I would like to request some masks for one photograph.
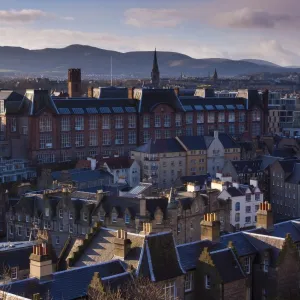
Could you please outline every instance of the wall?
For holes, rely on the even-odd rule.
[[[224,148],[222,144],[218,138],[215,138],[210,145],[207,151],[207,172],[211,174],[212,175],[214,175],[223,168],[224,164]]]

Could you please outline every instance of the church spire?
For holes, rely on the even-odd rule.
[[[156,48],[155,48],[153,61],[153,65],[151,75],[151,80],[153,87],[157,88],[159,87],[160,79],[160,74],[158,65],[157,56]]]
[[[214,74],[212,79],[214,80],[212,81],[217,81],[218,79],[218,74],[216,68],[215,69]]]

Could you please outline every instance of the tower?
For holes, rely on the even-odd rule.
[[[81,89],[81,69],[69,69],[68,72],[68,91],[69,97],[80,97],[82,96]]]
[[[218,74],[216,68],[214,72],[213,78],[212,78],[215,83],[218,79]]]
[[[157,60],[157,56],[156,47],[154,53],[153,66],[151,74],[151,81],[154,88],[158,88],[160,83],[160,74]]]

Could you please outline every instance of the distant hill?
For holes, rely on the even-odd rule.
[[[6,74],[10,72],[17,72],[31,74],[37,76],[41,75],[48,76],[66,76],[68,68],[81,68],[84,74],[95,74],[110,75],[110,59],[112,56],[113,62],[113,75],[119,75],[145,77],[149,77],[151,72],[153,57],[153,52],[149,51],[137,51],[124,53],[87,46],[81,45],[71,45],[67,47],[58,49],[52,48],[48,48],[40,50],[30,50],[18,47],[0,47],[0,74]],[[239,60],[233,60],[216,58],[206,59],[195,59],[186,55],[174,52],[158,52],[158,59],[161,76],[178,76],[182,73],[189,76],[206,76],[213,73],[214,69],[217,69],[219,76],[232,76],[264,72],[298,72],[300,69],[290,68],[285,68],[266,61],[249,59]]]

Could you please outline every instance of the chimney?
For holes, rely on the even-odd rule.
[[[33,252],[30,256],[30,277],[35,277],[39,279],[43,279],[48,277],[53,273],[53,269],[52,260],[50,253],[50,248],[48,244],[44,242],[33,246]]]
[[[127,232],[121,229],[120,228],[117,232],[117,236],[114,241],[115,246],[114,251],[114,255],[118,257],[125,258],[129,252],[131,248],[131,243],[130,239],[127,238]]]
[[[257,212],[257,220],[256,227],[259,228],[263,228],[269,231],[273,230],[274,226],[273,219],[273,215],[271,207],[271,204],[266,201],[265,202],[259,204],[259,209]]]
[[[90,87],[88,87],[88,98],[93,98],[93,91],[94,87],[92,86]]]
[[[175,93],[178,98],[179,95],[179,87],[175,87],[174,90]]]
[[[201,226],[201,240],[207,239],[213,242],[219,242],[220,238],[220,221],[218,221],[215,213],[209,213],[204,215],[204,219],[202,220],[200,224]]]
[[[152,223],[150,223],[144,222],[143,225],[143,229],[142,234],[147,235],[148,235],[152,233]]]
[[[68,93],[69,97],[80,97],[82,96],[81,87],[81,69],[69,69],[68,72]]]
[[[134,97],[134,89],[136,88],[132,87],[129,87],[128,90],[128,99],[133,99]]]
[[[103,200],[105,193],[104,194],[103,190],[97,190],[96,194],[96,198],[98,203],[101,203],[102,199]]]

